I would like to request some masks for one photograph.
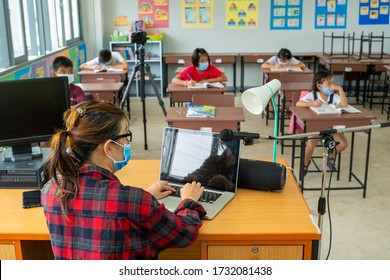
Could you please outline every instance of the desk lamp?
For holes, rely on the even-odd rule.
[[[244,106],[250,113],[257,115],[261,114],[264,110],[269,102],[271,98],[274,111],[275,118],[274,129],[274,137],[278,137],[278,111],[275,100],[274,95],[280,88],[281,84],[279,80],[274,79],[262,86],[258,87],[251,88],[243,92],[241,99]],[[276,146],[278,142],[274,141],[273,152],[273,161],[276,162]]]

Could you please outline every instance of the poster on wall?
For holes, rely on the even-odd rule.
[[[226,28],[230,29],[239,28],[258,28],[258,0],[226,0]]]
[[[380,24],[389,24],[389,0],[360,0],[359,11],[359,25]]]
[[[182,16],[182,26],[188,28],[209,28],[213,27],[213,19],[214,15],[213,11],[214,5],[214,0],[182,0],[182,10],[181,8]]]
[[[277,29],[287,29],[291,30],[296,29],[302,29],[302,16],[303,0],[271,0],[271,14],[270,18],[271,20],[270,24],[270,28],[274,30]]]
[[[138,19],[143,20],[145,23],[146,28],[165,28],[169,27],[169,0],[138,0]]]
[[[347,10],[347,0],[316,0],[315,11],[315,29],[338,28],[346,28]]]

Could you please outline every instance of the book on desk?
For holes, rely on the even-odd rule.
[[[324,103],[319,107],[315,107],[311,106],[310,109],[314,111],[315,113],[320,114],[331,114],[350,113],[361,113],[361,111],[350,105],[349,105],[345,107],[340,107],[333,104],[328,104]]]
[[[301,68],[297,67],[283,67],[281,68],[270,68],[271,72],[303,72],[303,70]]]
[[[109,72],[121,72],[124,70],[120,68],[104,68],[102,69],[97,69],[92,72],[94,73]]]
[[[196,84],[192,86],[188,86],[188,88],[224,88],[224,85],[223,84],[219,82],[215,82],[211,83],[206,82],[204,83],[196,83]]]
[[[187,110],[186,117],[189,118],[214,118],[215,116],[216,107],[215,106],[205,105],[195,105],[191,102],[187,102]]]

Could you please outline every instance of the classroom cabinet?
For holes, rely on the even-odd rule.
[[[147,72],[146,68],[150,67],[150,72],[156,87],[159,91],[160,96],[162,93],[164,88],[163,61],[162,59],[163,55],[163,45],[162,41],[148,41],[143,45],[145,56],[144,55],[145,69],[145,92],[146,96],[156,96],[154,88]],[[129,65],[129,80],[134,70],[136,73],[130,89],[130,96],[141,97],[140,82],[140,72],[141,68],[140,61],[140,51],[141,45],[132,43],[127,41],[110,41],[110,50],[120,52]],[[136,69],[137,65],[139,69]]]

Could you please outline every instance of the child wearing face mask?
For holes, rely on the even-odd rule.
[[[52,69],[51,76],[53,77],[57,77],[64,76],[68,77],[69,88],[70,98],[70,105],[72,106],[85,101],[86,101],[92,98],[90,98],[84,94],[83,90],[80,87],[73,84],[74,80],[73,66],[73,62],[67,57],[63,56],[59,56],[54,59],[52,65]]]
[[[298,107],[319,107],[324,103],[336,105],[340,107],[346,107],[348,104],[347,98],[342,87],[334,84],[333,74],[328,71],[323,70],[318,72],[314,75],[312,87],[312,91],[299,100],[296,105]],[[336,170],[335,163],[335,156],[347,148],[348,144],[346,138],[343,134],[337,133],[333,135],[335,141],[339,143],[329,156],[328,162],[328,166],[331,171]],[[311,162],[311,157],[316,146],[320,139],[317,137],[308,140],[306,146],[305,153],[304,174],[306,175],[309,166]]]
[[[262,69],[272,68],[293,67],[298,67],[302,69],[305,69],[305,64],[292,56],[292,54],[289,49],[283,48],[279,51],[277,56],[273,56],[265,62],[262,65]]]
[[[179,85],[189,86],[193,86],[197,83],[201,83],[210,82],[208,83],[217,82],[227,82],[228,79],[225,74],[221,72],[218,68],[211,64],[209,56],[206,50],[202,48],[197,48],[193,51],[192,58],[192,65],[185,68],[182,72],[177,75],[172,79],[172,83]]]

